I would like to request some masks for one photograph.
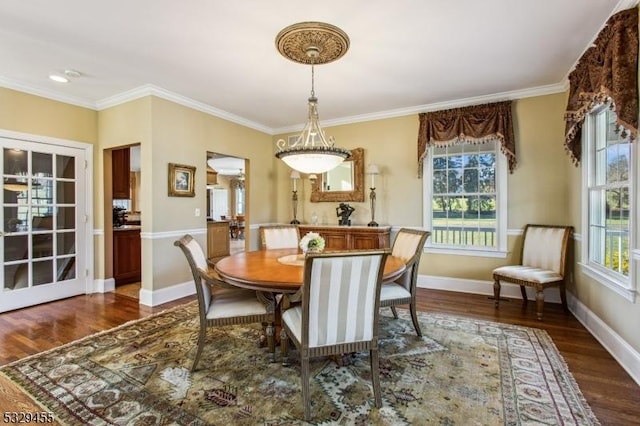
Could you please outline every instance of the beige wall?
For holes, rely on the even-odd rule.
[[[571,163],[563,148],[563,141],[565,94],[525,98],[514,102],[513,113],[517,153],[519,165],[508,178],[508,229],[521,230],[526,223],[566,223],[568,219],[565,207],[568,189],[564,171]],[[377,189],[376,222],[396,227],[409,226],[423,226],[423,181],[417,178],[417,144],[418,116],[412,115],[403,117],[325,128],[326,136],[335,136],[337,145],[349,149],[360,147],[365,149],[364,162],[379,164],[382,173],[376,180]],[[471,279],[491,280],[491,270],[518,256],[519,239],[515,236],[509,238],[509,260],[484,257],[465,257],[424,253],[420,268],[420,274]],[[320,221],[337,225],[336,202],[310,203],[310,182],[303,176],[299,220],[309,224],[312,212],[316,211]],[[291,220],[291,186],[288,167],[281,162],[278,166],[278,182],[281,189],[279,198],[278,219],[282,223]],[[367,224],[371,218],[367,190],[366,202],[350,204],[357,209],[352,216],[354,224]],[[287,135],[277,135],[275,140]]]

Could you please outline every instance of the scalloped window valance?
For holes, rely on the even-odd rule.
[[[575,68],[569,76],[569,97],[565,114],[565,147],[575,164],[579,164],[581,155],[581,131],[586,116],[597,105],[608,103],[617,115],[617,122],[624,136],[628,133],[632,142],[637,138],[638,116],[638,7],[617,13],[611,17],[597,37],[593,45],[583,54]]]
[[[464,107],[446,110],[423,113],[419,113],[418,156],[418,177],[422,176],[423,163],[429,147],[437,145],[442,146],[464,143],[478,144],[493,140],[500,140],[501,150],[508,160],[510,173],[514,170],[516,163],[515,143],[513,132],[511,110],[511,101]]]

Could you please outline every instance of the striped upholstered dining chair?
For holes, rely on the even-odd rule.
[[[260,227],[260,241],[262,249],[273,249],[298,248],[299,241],[300,239],[298,227],[295,225],[266,225]]]
[[[294,301],[299,298],[300,303],[284,311],[282,315],[282,325],[283,331],[281,342],[283,357],[287,357],[287,343],[289,339],[295,344],[301,356],[302,394],[305,421],[311,418],[309,360],[313,357],[355,352],[369,350],[373,390],[376,407],[380,407],[382,403],[379,379],[378,352],[378,332],[379,298],[383,270],[389,250],[370,250],[358,251],[310,254],[305,259],[303,284],[300,291],[293,296]]]
[[[254,290],[241,289],[225,283],[213,269],[209,268],[204,252],[197,241],[188,234],[173,243],[184,252],[193,277],[197,295],[200,323],[197,349],[193,364],[192,371],[196,370],[205,342],[207,328],[238,324],[261,323],[267,323],[266,331],[269,349],[273,358],[275,351],[274,330],[275,314],[275,302],[262,297]]]
[[[392,249],[392,256],[400,258],[404,260],[406,267],[405,272],[397,279],[393,282],[389,283],[383,283],[381,291],[381,307],[390,307],[394,317],[396,320],[398,316],[395,306],[399,305],[409,305],[409,309],[414,327],[418,336],[421,337],[422,333],[417,319],[416,304],[416,289],[418,272],[421,255],[426,241],[430,235],[429,231],[401,228],[397,234]]]
[[[493,270],[495,306],[498,309],[501,289],[501,281],[520,285],[522,297],[525,303],[528,299],[525,287],[533,287],[537,290],[536,301],[537,319],[541,321],[544,302],[544,289],[550,287],[559,287],[562,304],[565,310],[567,309],[566,291],[565,287],[566,259],[570,240],[573,230],[572,226],[556,226],[527,224],[525,228],[521,256],[521,261],[519,265],[502,266]]]

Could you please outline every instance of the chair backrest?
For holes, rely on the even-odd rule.
[[[202,279],[198,271],[200,270],[205,271],[209,268],[205,254],[200,245],[191,235],[188,234],[173,243],[179,247],[185,255],[194,279],[199,306],[201,320],[206,316],[211,300],[211,289],[207,283]]]
[[[383,270],[389,250],[373,250],[310,254],[306,256],[302,294],[302,346],[308,348],[356,342],[377,341],[378,333],[378,316],[380,300],[380,292]]]
[[[401,228],[396,235],[392,249],[392,256],[403,259],[406,265],[407,272],[403,274],[397,282],[405,287],[409,290],[411,286],[415,285],[420,260],[426,240],[430,235],[429,231],[418,230],[405,228]]]
[[[535,225],[529,224],[525,226],[521,262],[525,266],[550,270],[563,275],[565,271],[565,264],[569,241],[573,228],[568,226]]]
[[[261,249],[272,249],[297,248],[300,240],[299,231],[297,225],[269,225],[269,226],[260,226],[260,233]]]

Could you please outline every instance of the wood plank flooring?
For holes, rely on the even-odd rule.
[[[603,425],[627,425],[640,424],[640,387],[582,325],[569,313],[564,313],[560,305],[545,303],[544,322],[536,321],[535,302],[530,301],[526,304],[519,300],[509,300],[501,301],[499,310],[495,310],[493,300],[481,295],[420,289],[418,295],[418,310],[445,313],[544,329],[549,333],[565,360],[590,406]],[[195,296],[182,299],[153,308],[139,305],[136,299],[112,293],[73,297],[60,301],[0,314],[0,365],[31,355],[160,311],[193,300]],[[0,383],[0,400],[5,391],[6,384]]]

